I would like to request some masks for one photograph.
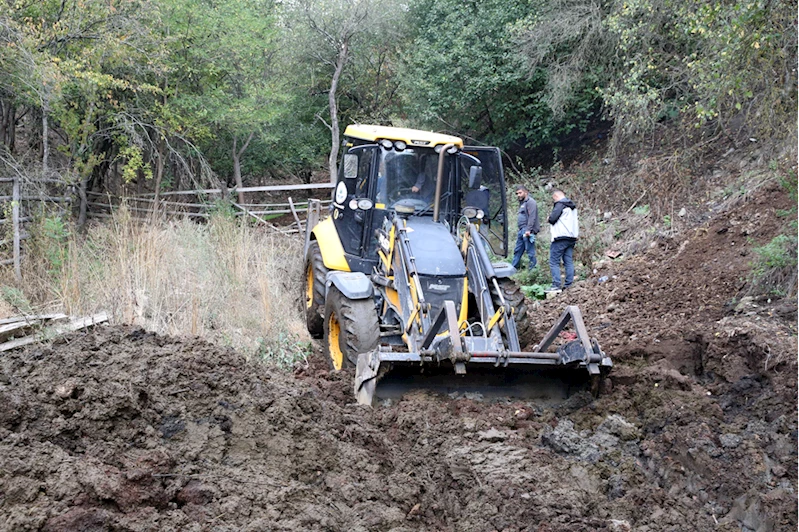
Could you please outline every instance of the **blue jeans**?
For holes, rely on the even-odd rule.
[[[561,288],[561,274],[560,267],[561,259],[565,267],[565,282],[564,287],[568,288],[573,282],[574,277],[573,250],[576,242],[567,240],[558,240],[551,243],[549,263],[552,277],[552,287]]]
[[[535,268],[537,264],[535,245],[535,236],[531,234],[530,237],[524,237],[525,229],[520,229],[517,234],[517,238],[514,250],[514,257],[511,265],[518,270],[519,268],[520,270],[522,254],[526,251],[529,259],[529,269],[531,270]]]

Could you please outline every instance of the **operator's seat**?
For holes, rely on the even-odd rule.
[[[474,207],[480,209],[485,213],[487,222],[489,215],[489,188],[482,186],[478,189],[470,190],[465,194],[464,201],[464,206]]]

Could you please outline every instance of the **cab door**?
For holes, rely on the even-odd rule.
[[[480,230],[488,242],[493,253],[498,256],[508,257],[508,249],[507,211],[504,174],[499,147],[478,147],[466,146],[462,151],[479,159],[482,167],[482,179],[481,188],[486,187],[488,194],[488,203],[489,207]],[[468,180],[468,167],[462,175]]]
[[[368,254],[363,243],[369,243],[367,237],[370,232],[371,220],[371,209],[363,210],[358,207],[358,199],[373,199],[374,181],[371,177],[377,151],[377,145],[366,145],[349,148],[343,155],[339,167],[338,183],[333,193],[332,214],[333,220],[343,248],[348,257],[348,261],[354,270],[360,270],[359,259]]]

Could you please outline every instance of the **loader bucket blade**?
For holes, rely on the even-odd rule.
[[[471,398],[481,400],[527,400],[543,406],[553,406],[561,403],[577,393],[590,390],[590,377],[587,371],[576,371],[568,369],[548,369],[492,368],[468,366],[466,375],[457,375],[453,367],[425,368],[421,372],[419,367],[390,364],[391,370],[364,382],[359,389],[358,402],[364,404],[375,404],[385,400],[397,400],[410,393],[419,391],[456,398]]]

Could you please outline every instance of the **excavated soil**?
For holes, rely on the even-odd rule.
[[[529,312],[540,335],[567,303],[580,305],[589,329],[616,364],[598,400],[580,394],[553,408],[517,400],[496,401],[415,394],[373,410],[352,404],[350,372],[330,373],[320,357],[293,375],[273,371],[230,350],[196,340],[162,337],[124,326],[102,327],[22,350],[0,354],[0,530],[119,530],[572,531],[797,530],[797,385],[796,302],[740,297],[753,247],[767,242],[779,228],[774,209],[786,209],[788,200],[772,189],[680,236],[658,239],[648,251],[626,260],[599,265],[595,275]]]

